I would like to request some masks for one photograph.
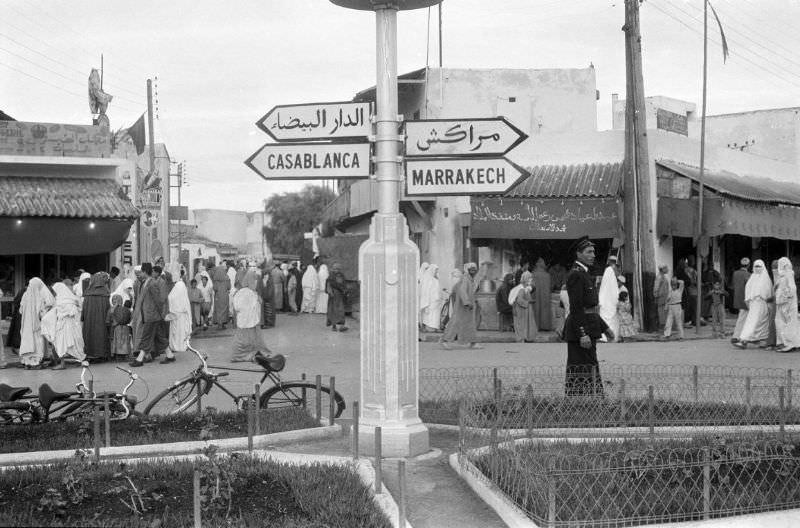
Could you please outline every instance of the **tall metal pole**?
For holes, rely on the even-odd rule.
[[[702,268],[701,251],[703,232],[704,169],[705,155],[705,135],[707,100],[707,60],[708,40],[707,36],[708,30],[708,1],[704,0],[704,22],[703,45],[703,75],[702,98],[701,134],[700,143],[700,165],[698,185],[699,189],[696,250],[697,282],[697,295],[695,325],[696,325],[696,333],[700,334],[700,326],[702,302]]]
[[[418,416],[418,345],[416,276],[419,265],[419,250],[410,239],[405,218],[399,212],[400,185],[402,181],[400,146],[403,142],[398,112],[397,63],[397,10],[423,8],[437,4],[440,0],[330,0],[335,4],[350,8],[375,11],[377,54],[375,161],[378,208],[370,226],[370,238],[359,248],[359,277],[361,285],[361,384],[359,442],[371,456],[376,428],[381,429],[383,457],[413,457],[429,450],[428,431]]]

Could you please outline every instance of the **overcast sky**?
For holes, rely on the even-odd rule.
[[[189,186],[182,191],[183,204],[196,208],[257,210],[269,194],[298,190],[303,183],[263,180],[242,163],[269,138],[253,124],[274,105],[346,100],[375,83],[375,14],[339,8],[326,0],[169,0],[1,0],[0,13],[0,108],[18,120],[69,123],[91,122],[85,87],[91,67],[100,68],[100,54],[105,60],[104,90],[115,96],[108,111],[112,129],[129,126],[146,110],[146,78],[157,79],[158,118],[155,125],[156,142],[165,142],[173,160],[187,162]],[[599,129],[611,128],[611,93],[625,94],[623,0],[445,0],[443,4],[444,66],[455,68],[582,68],[594,63],[597,75]],[[724,66],[716,23],[710,22],[709,114],[800,105],[800,0],[712,0],[726,32],[731,54]],[[664,95],[696,102],[700,111],[702,60],[702,0],[647,0],[641,7],[645,95]],[[437,9],[430,12],[430,48],[427,44],[429,12],[425,9],[399,13],[399,73],[425,67],[428,51],[431,65],[438,61]]]

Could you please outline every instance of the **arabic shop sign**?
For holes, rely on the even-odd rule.
[[[290,144],[266,144],[248,159],[245,164],[264,178],[269,180],[276,179],[295,180],[349,178],[368,178],[370,173],[370,143],[292,143]]]
[[[14,121],[0,121],[0,155],[52,156],[65,157],[111,157],[111,133],[107,127],[80,125]]]
[[[370,103],[336,102],[292,105],[280,105],[273,108],[255,124],[277,142],[320,140],[367,137],[371,133],[370,112]]]
[[[424,159],[407,159],[406,164],[406,196],[490,194],[500,194],[517,184],[520,180],[528,175],[523,169],[504,158]]]
[[[528,136],[503,118],[499,117],[482,119],[451,119],[412,121],[406,122],[406,155],[423,157],[436,156],[476,156],[487,155],[502,156],[524,141]]]
[[[586,235],[592,238],[612,238],[620,235],[620,205],[617,200],[608,198],[570,199],[479,198],[472,198],[471,203],[471,220],[470,237],[475,238],[537,239],[573,239]]]

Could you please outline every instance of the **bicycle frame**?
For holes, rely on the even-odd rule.
[[[104,400],[101,394],[100,398],[92,386],[91,391],[85,377],[89,366],[88,362],[83,361],[80,382],[76,384],[76,392],[71,394],[69,398],[54,400],[48,408],[44,409],[44,421],[62,420],[81,415],[87,410],[92,410],[97,406],[104,406]],[[137,374],[125,368],[117,366],[115,368],[128,374],[129,380],[121,392],[108,394],[109,408],[113,405],[120,405],[124,410],[123,416],[111,419],[115,421],[128,418],[134,409],[126,393],[138,378]]]

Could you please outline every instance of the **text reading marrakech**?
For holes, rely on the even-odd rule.
[[[275,153],[267,155],[267,165],[270,170],[309,169],[356,169],[361,167],[359,156],[357,152],[335,152],[331,153],[287,153],[279,154]]]
[[[417,186],[428,185],[498,184],[505,184],[506,180],[505,169],[492,167],[480,168],[454,169],[412,169],[412,184]]]

